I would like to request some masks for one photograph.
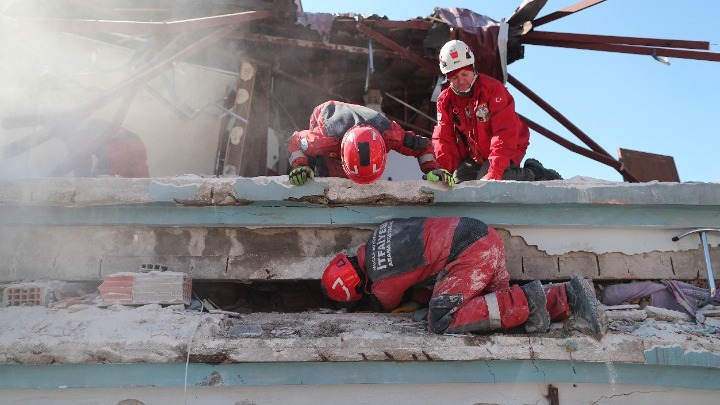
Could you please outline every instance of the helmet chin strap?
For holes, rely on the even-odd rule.
[[[476,72],[473,80],[470,85],[466,91],[462,91],[458,90],[451,84],[450,83],[450,87],[455,94],[462,97],[466,97],[472,94],[473,90],[474,83],[475,83],[478,77],[477,73]]]

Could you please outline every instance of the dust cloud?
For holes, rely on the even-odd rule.
[[[138,138],[139,149],[144,149],[151,177],[181,174],[212,174],[216,152],[224,99],[236,80],[236,72],[231,69],[212,68],[213,64],[194,58],[191,64],[171,57],[186,44],[172,44],[177,35],[128,34],[92,31],[82,32],[63,32],[64,27],[74,27],[66,21],[89,19],[114,19],[109,10],[71,10],[54,8],[55,2],[20,2],[0,0],[0,107],[0,178],[11,178],[102,175],[100,148],[104,147],[107,138],[119,132]],[[229,66],[237,65],[235,53],[222,52],[219,56]],[[147,80],[133,80],[159,64],[164,64],[165,68],[147,76]],[[64,21],[56,24],[41,22],[41,18],[58,19]],[[138,15],[138,21],[151,20],[152,15]],[[43,9],[29,8],[42,3]],[[78,170],[78,162],[88,167]],[[87,128],[105,128],[93,131]]]

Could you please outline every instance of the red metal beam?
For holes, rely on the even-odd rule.
[[[161,22],[129,21],[57,19],[41,18],[33,19],[2,16],[9,23],[15,23],[14,28],[19,29],[42,31],[83,32],[106,32],[136,34],[147,33],[159,33],[164,34],[185,32],[214,27],[239,24],[251,21],[270,18],[277,16],[276,12],[265,10],[261,10],[184,20]]]
[[[596,152],[612,158],[611,155],[595,142],[587,135],[571,122],[558,111],[533,92],[518,80],[508,73],[508,82],[518,89],[526,96],[559,122],[575,135],[589,147]]]
[[[591,151],[575,144],[558,135],[537,123],[522,115],[518,114],[523,122],[525,122],[528,126],[530,128],[551,140],[571,151],[589,158],[609,166],[617,170],[628,182],[638,182],[634,176],[625,169],[622,163],[608,156]]]
[[[369,49],[367,48],[329,43],[316,41],[303,40],[290,38],[248,33],[242,33],[230,36],[235,39],[255,42],[266,43],[283,46],[291,46],[309,48],[328,51],[349,53],[354,54],[369,55]],[[397,53],[390,51],[373,49],[373,55],[388,58],[395,57]]]
[[[579,49],[632,54],[654,56],[674,57],[679,58],[720,62],[720,53],[694,51],[673,49],[611,44],[589,43],[566,41],[545,40],[537,41],[530,39],[522,42],[528,44]]]
[[[279,75],[287,78],[305,86],[309,88],[319,92],[324,93],[330,96],[335,100],[348,102],[348,98],[308,81],[293,75],[273,66],[272,72]]]
[[[367,35],[383,45],[399,54],[408,60],[414,63],[432,74],[439,75],[440,73],[438,65],[430,62],[417,55],[410,52],[405,48],[400,45],[368,27],[362,23],[358,23],[357,26],[358,31]]]
[[[674,40],[666,39],[628,37],[580,34],[536,31],[531,31],[520,38],[520,43],[529,43],[525,40],[530,40],[537,44],[547,41],[563,41],[589,43],[635,45],[650,47],[681,48],[687,49],[710,50],[710,43],[706,41]]]
[[[536,27],[564,17],[585,9],[596,5],[605,1],[606,0],[583,0],[573,5],[552,13],[545,16],[532,21],[532,26]]]
[[[621,166],[620,162],[603,154],[598,153],[582,147],[573,143],[530,119],[520,114],[518,114],[523,122],[527,124],[529,128],[535,131],[571,151],[589,158],[619,170]]]

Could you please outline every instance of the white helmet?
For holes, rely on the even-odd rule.
[[[467,44],[459,40],[450,40],[440,49],[439,58],[440,71],[445,74],[466,66],[474,66],[474,56]]]

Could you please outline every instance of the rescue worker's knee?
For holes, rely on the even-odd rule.
[[[434,296],[430,299],[428,309],[428,328],[431,332],[440,334],[445,332],[454,319],[454,314],[457,308],[461,305],[463,300],[462,295],[458,294],[441,294],[443,295]]]

